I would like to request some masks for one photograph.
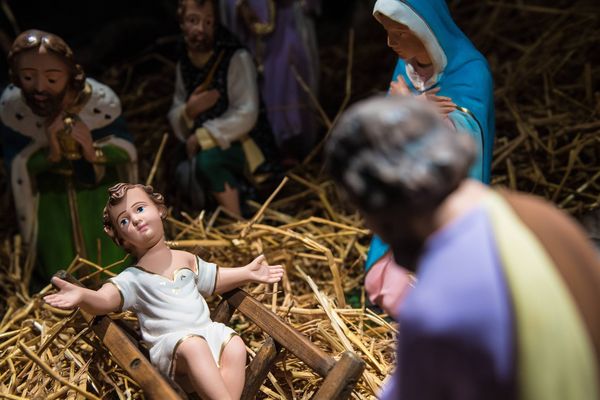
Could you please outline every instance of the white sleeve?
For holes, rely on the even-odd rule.
[[[196,256],[197,267],[197,271],[196,282],[198,290],[203,296],[209,296],[213,294],[216,287],[218,272],[218,266],[213,263],[209,263]]]
[[[229,66],[227,78],[227,90],[229,102],[229,107],[220,117],[204,122],[203,127],[207,128],[222,149],[227,149],[233,141],[239,140],[253,128],[258,118],[259,103],[256,68],[248,51],[244,49],[240,49],[233,55]]]
[[[175,90],[171,107],[168,114],[169,121],[175,135],[180,141],[185,141],[189,133],[190,129],[184,116],[184,114],[186,103],[186,92],[181,73],[181,66],[178,62],[176,69]]]
[[[116,287],[120,294],[121,298],[121,304],[120,311],[126,311],[131,310],[135,311],[135,305],[137,298],[135,290],[135,278],[128,268],[114,277],[109,279],[108,282],[112,284]]]

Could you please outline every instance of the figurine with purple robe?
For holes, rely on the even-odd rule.
[[[220,0],[221,20],[250,50],[257,64],[260,77],[260,89],[267,109],[267,113],[278,145],[282,151],[284,158],[297,158],[306,154],[316,141],[315,120],[308,95],[299,83],[295,71],[304,80],[312,92],[316,95],[318,90],[318,56],[313,22],[308,14],[318,11],[318,2],[304,2],[289,0],[282,1],[266,0]]]
[[[467,175],[477,154],[477,144],[469,135],[454,131],[431,105],[411,97],[390,96],[366,100],[356,104],[343,114],[331,135],[326,151],[328,169],[333,178],[364,218],[366,224],[390,246],[395,262],[416,274],[416,283],[395,311],[399,325],[397,344],[396,369],[379,396],[381,400],[486,399],[555,399],[598,399],[600,376],[600,259],[584,232],[570,217],[547,202],[533,196],[504,190],[494,190]]]

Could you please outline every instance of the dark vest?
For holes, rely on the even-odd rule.
[[[211,82],[206,90],[215,89],[220,93],[220,97],[214,106],[208,110],[198,115],[194,121],[194,129],[200,127],[207,121],[221,116],[229,107],[228,88],[228,71],[231,60],[235,52],[244,47],[232,33],[222,26],[218,26],[215,33],[215,42],[213,54],[207,63],[201,68],[195,67],[187,56],[187,52],[183,51],[180,61],[183,82],[188,98],[195,89],[204,82],[213,67],[218,60],[221,53],[223,54],[215,71]],[[261,149],[267,160],[272,161],[278,159],[278,155],[273,135],[267,116],[262,98],[259,94],[259,115],[256,123],[249,135]]]

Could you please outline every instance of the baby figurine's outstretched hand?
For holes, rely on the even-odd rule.
[[[263,283],[274,283],[280,281],[284,273],[284,269],[282,265],[269,265],[266,260],[264,255],[261,254],[250,263],[246,267],[248,268],[250,275],[252,281]]]
[[[120,293],[114,284],[110,283],[104,284],[99,290],[92,290],[72,284],[55,276],[52,278],[52,282],[59,290],[57,293],[48,295],[44,297],[45,302],[54,307],[62,309],[73,309],[78,307],[88,313],[95,315],[104,315],[119,310],[121,306],[121,297]]]
[[[52,277],[52,282],[59,290],[57,293],[51,294],[44,297],[45,302],[54,307],[62,309],[72,309],[78,307],[82,299],[82,288],[56,277]]]

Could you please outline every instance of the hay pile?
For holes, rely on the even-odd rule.
[[[184,221],[169,217],[167,223],[171,246],[199,253],[201,257],[225,267],[244,265],[263,251],[270,263],[285,264],[286,274],[280,285],[252,285],[247,288],[258,299],[329,354],[337,355],[346,350],[356,351],[367,363],[367,368],[355,392],[355,398],[372,398],[393,365],[393,347],[395,328],[379,316],[364,307],[364,293],[358,292],[357,304],[353,307],[347,304],[345,294],[360,286],[368,232],[361,227],[361,221],[357,214],[350,214],[342,207],[331,182],[290,174],[280,187],[285,194],[274,195],[268,207],[252,203],[257,210],[254,218],[246,222],[236,222],[217,210],[209,219],[203,212],[196,216],[184,215]],[[68,393],[75,395],[77,390],[85,398],[106,398],[113,393],[120,398],[142,398],[139,388],[123,373],[77,313],[56,310],[44,304],[40,296],[51,290],[49,286],[31,298],[24,289],[18,247],[6,241],[3,256],[11,269],[2,275],[2,287],[13,295],[8,300],[8,309],[0,325],[0,385],[1,396],[9,398],[62,398]],[[305,398],[318,389],[321,379],[289,353],[272,372],[261,389],[262,396],[270,398]],[[231,324],[243,337],[252,355],[264,341],[264,334],[242,316],[235,314]],[[85,266],[100,270],[101,266],[79,259],[68,268],[73,271]],[[286,212],[299,201],[306,205],[303,211],[293,215]],[[127,313],[117,317],[131,318]]]
[[[541,2],[503,1],[472,2],[456,1],[449,4],[458,23],[489,60],[495,79],[497,134],[492,183],[542,195],[575,215],[598,207],[600,188],[600,121],[599,67],[600,6],[594,2],[558,1],[550,8]],[[263,251],[271,262],[285,264],[287,275],[279,286],[247,288],[261,301],[331,355],[350,349],[359,353],[368,366],[352,397],[371,399],[392,366],[395,328],[364,307],[364,295],[359,292],[357,304],[348,305],[342,293],[362,286],[362,265],[369,237],[359,218],[339,200],[330,182],[320,175],[313,164],[288,175],[290,180],[263,210],[255,203],[256,218],[239,224],[221,213],[170,216],[166,229],[174,247],[185,248],[224,266],[243,265]],[[120,369],[77,314],[49,309],[39,298],[48,288],[33,296],[27,293],[27,277],[31,267],[18,238],[10,237],[0,245],[0,297],[5,298],[0,325],[0,398],[90,398],[142,398],[139,388]],[[154,155],[167,125],[164,115],[169,107],[175,64],[159,54],[149,54],[108,70],[102,78],[122,95],[125,114],[141,154]],[[354,57],[344,44],[332,49],[320,49],[328,58],[327,65],[337,65],[322,83],[322,94],[339,95],[346,89],[342,105],[384,88],[391,74],[391,65],[376,65],[378,60],[389,60],[389,51],[382,40],[380,49],[362,45],[358,26]],[[269,398],[307,398],[319,386],[320,378],[290,355],[283,360],[261,388],[261,396]],[[237,314],[232,321],[252,352],[265,340],[261,332]],[[142,157],[140,176],[149,176],[153,157]],[[160,191],[165,183],[164,170],[159,168],[154,182]],[[328,118],[322,107],[317,107],[327,129],[335,118]],[[353,83],[358,87],[357,94],[349,93]],[[83,260],[75,260],[71,268],[77,268]],[[354,58],[354,77],[349,61]],[[364,85],[372,80],[370,90]]]
[[[467,4],[461,1],[454,9],[459,21],[470,21],[462,26],[483,54],[487,55],[494,75],[497,130],[492,173],[494,183],[545,197],[570,213],[579,214],[598,207],[600,188],[600,84],[600,55],[597,48],[600,38],[600,4],[589,1],[558,1],[549,6],[542,1],[490,1],[483,4]]]

